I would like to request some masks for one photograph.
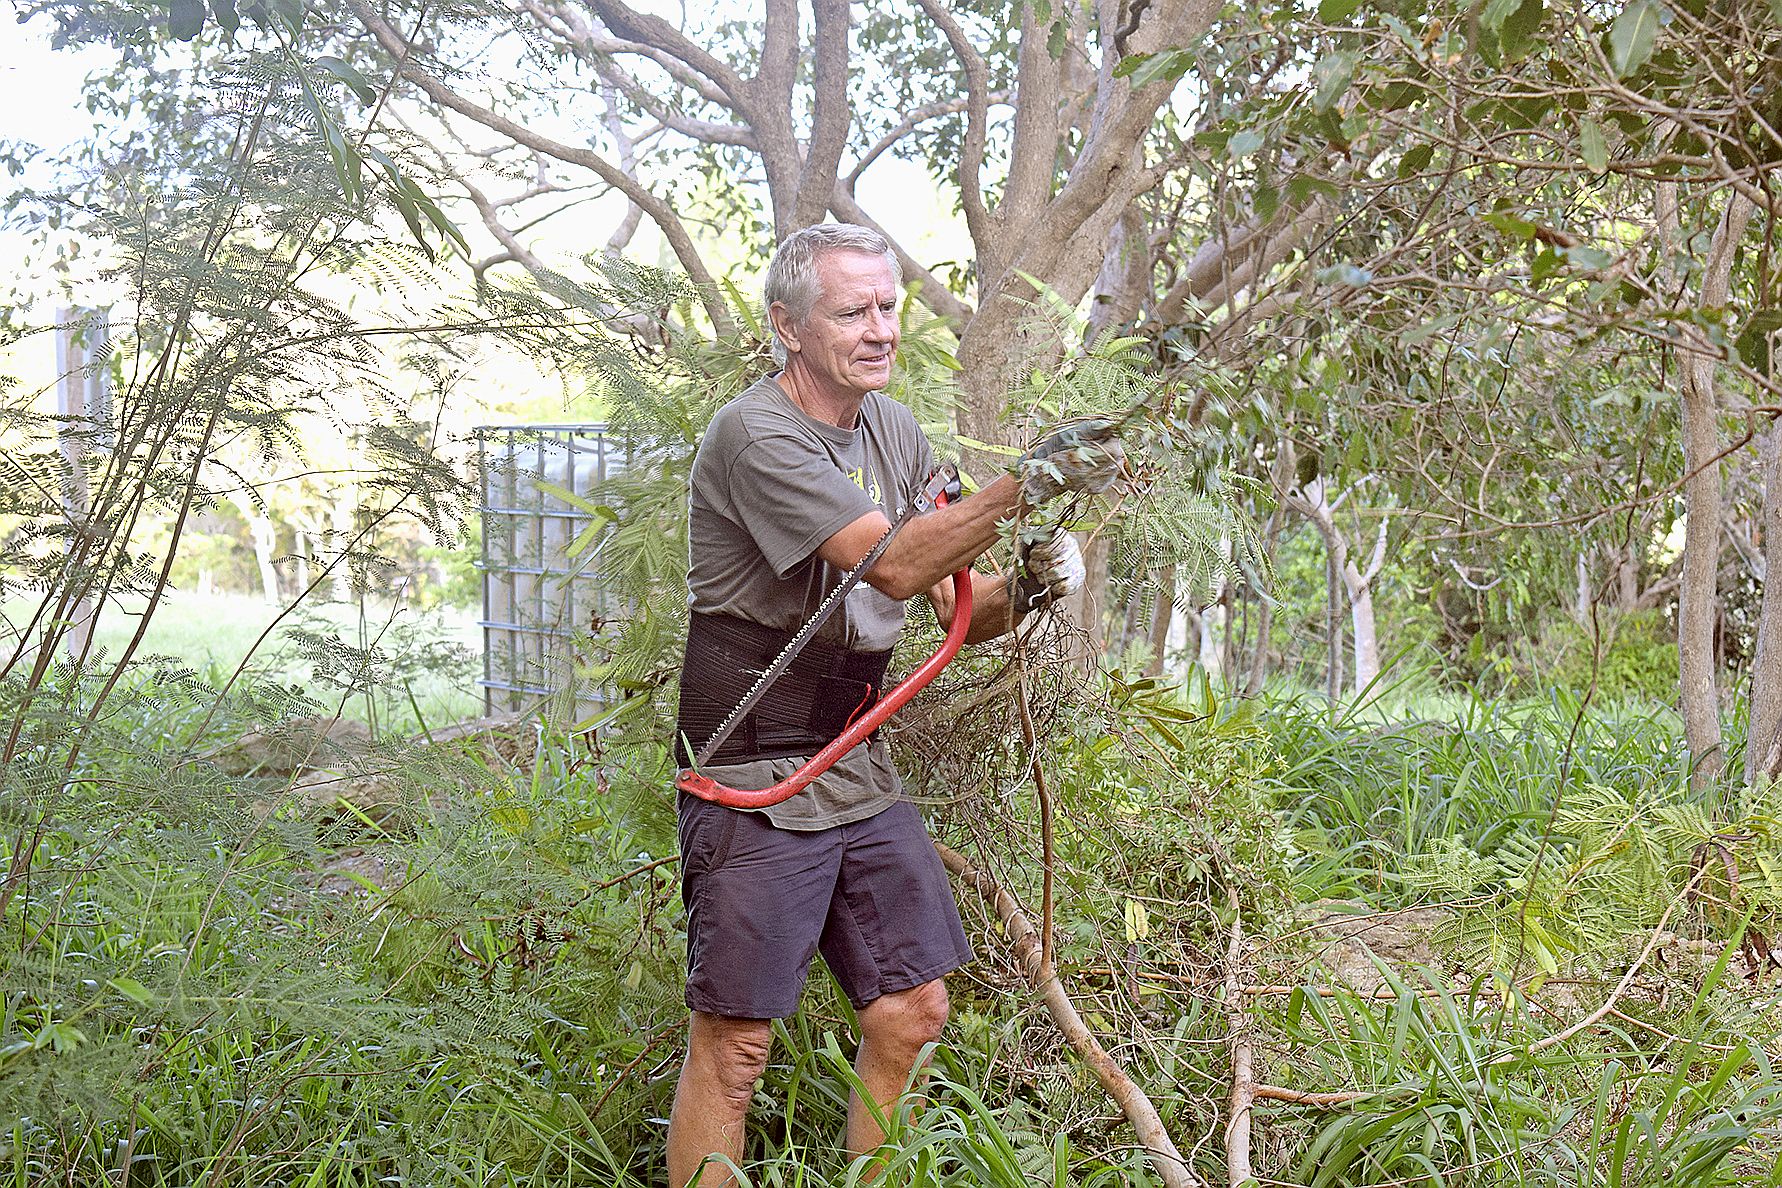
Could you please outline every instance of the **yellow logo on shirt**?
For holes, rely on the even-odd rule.
[[[869,482],[864,467],[845,472],[850,480],[858,487],[867,493],[869,497],[875,504],[883,503],[880,486],[875,477]]]

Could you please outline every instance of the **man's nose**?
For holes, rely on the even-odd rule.
[[[895,336],[898,326],[896,311],[886,311],[875,307],[871,312],[868,327],[868,334],[875,341],[888,341]]]

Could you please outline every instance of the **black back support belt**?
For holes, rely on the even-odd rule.
[[[708,763],[726,765],[763,759],[802,758],[815,754],[879,699],[891,652],[854,651],[820,641],[808,644]],[[792,636],[731,615],[694,613],[691,618],[681,679],[676,744],[676,761],[685,768]]]

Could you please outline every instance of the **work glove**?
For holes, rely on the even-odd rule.
[[[1017,612],[1024,614],[1039,610],[1057,599],[1067,597],[1081,589],[1086,577],[1085,563],[1075,537],[1061,527],[1055,527],[1048,537],[1036,543],[1024,541],[1020,550],[1020,561],[1012,596]]]
[[[1016,463],[1013,472],[1020,480],[1023,498],[1029,506],[1039,506],[1068,491],[1101,492],[1111,486],[1118,476],[1123,463],[1123,449],[1114,434],[1114,422],[1097,418],[1064,427],[1036,442]]]

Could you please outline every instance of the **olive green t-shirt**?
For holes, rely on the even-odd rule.
[[[844,574],[815,555],[819,546],[842,528],[876,508],[894,521],[935,468],[932,450],[909,409],[877,392],[867,394],[855,429],[845,429],[812,419],[796,406],[772,378],[767,376],[718,410],[697,450],[690,483],[690,604],[693,612],[731,614],[790,634],[804,624]],[[763,811],[777,827],[796,830],[820,829],[866,819],[896,800],[902,787],[882,737],[857,746],[805,791]],[[890,650],[903,629],[906,605],[860,581],[817,637],[862,652]],[[709,767],[706,772],[725,785],[751,790],[765,787],[797,770],[802,759],[778,759]]]

